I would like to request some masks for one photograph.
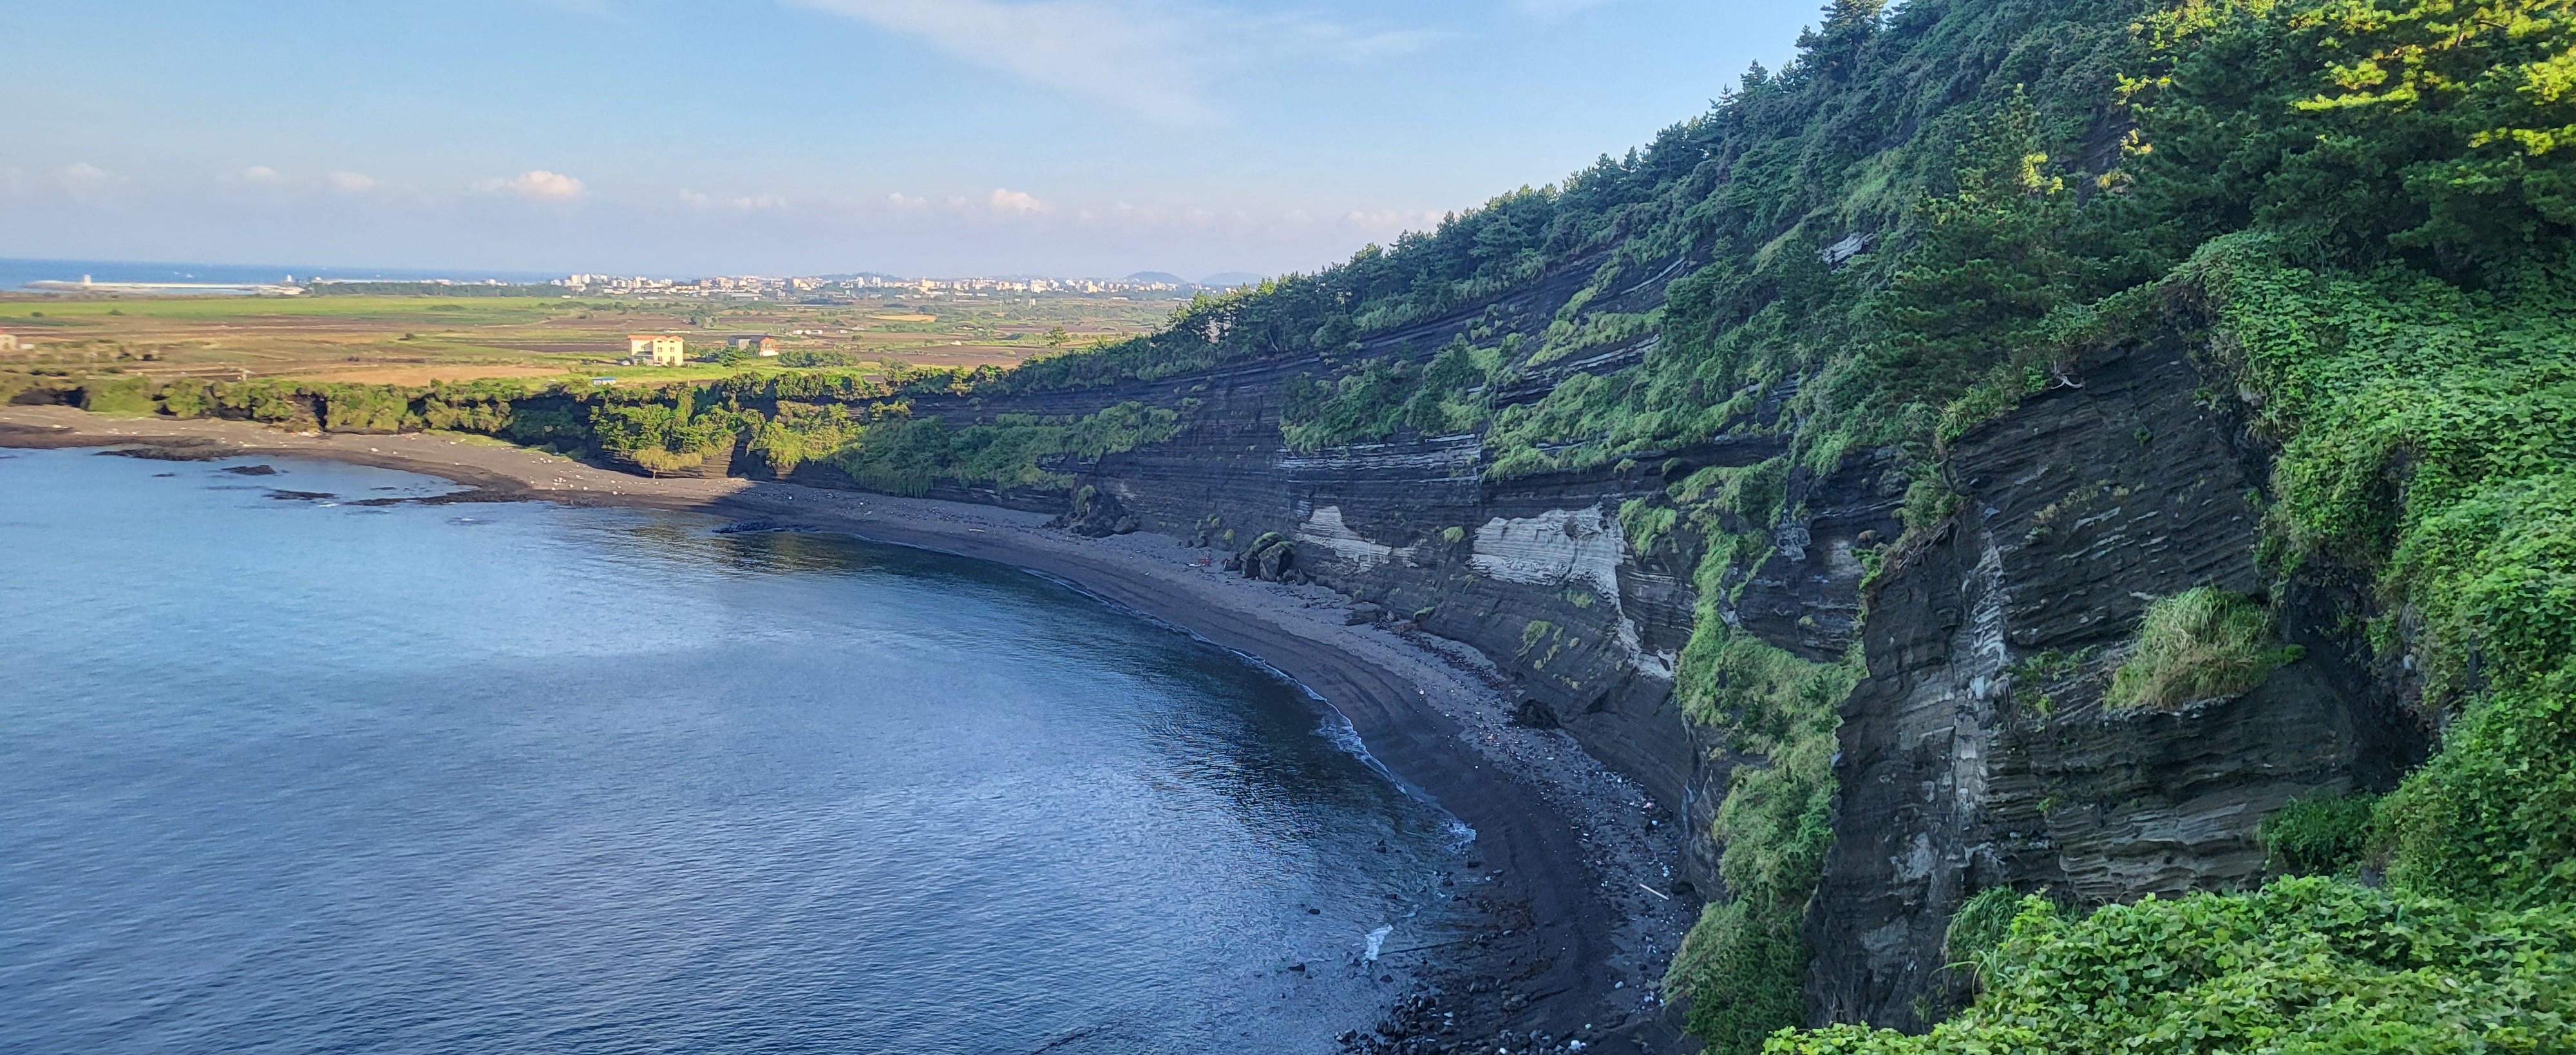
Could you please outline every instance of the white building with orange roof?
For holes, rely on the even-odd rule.
[[[685,363],[685,343],[682,336],[674,334],[629,334],[630,356],[640,361],[649,359],[651,366],[677,366]]]

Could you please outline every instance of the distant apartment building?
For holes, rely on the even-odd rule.
[[[778,355],[777,340],[765,334],[738,334],[728,338],[727,342],[728,348],[736,350],[755,350],[758,355],[766,357]]]
[[[648,360],[652,366],[676,366],[685,363],[685,343],[682,336],[671,334],[629,334],[630,356],[640,361]]]

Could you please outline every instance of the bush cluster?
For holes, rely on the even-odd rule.
[[[1921,1037],[1858,1026],[1780,1032],[1763,1049],[1771,1055],[2055,1055],[2229,1053],[2258,1054],[2547,1052],[2576,1050],[2576,910],[2562,903],[2523,909],[2496,909],[2325,878],[2293,878],[2244,895],[2199,894],[2071,914],[2036,896],[2023,901],[2005,939],[1983,959],[1985,992],[1975,1005]]]

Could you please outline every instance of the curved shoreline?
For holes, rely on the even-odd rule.
[[[1632,883],[1663,899],[1644,873],[1658,855],[1614,830],[1634,786],[1592,771],[1546,782],[1529,779],[1532,766],[1600,770],[1560,733],[1499,735],[1503,699],[1471,670],[1381,628],[1344,625],[1339,595],[1220,574],[1168,537],[1144,534],[1094,540],[1040,527],[1046,517],[996,508],[736,479],[646,479],[508,445],[432,435],[297,435],[239,422],[103,418],[58,407],[0,407],[0,447],[143,447],[173,458],[315,457],[453,479],[473,490],[431,501],[545,501],[692,511],[856,537],[1011,565],[1054,577],[1107,602],[1253,658],[1309,689],[1348,721],[1371,757],[1477,832],[1473,855],[1489,883],[1471,902],[1483,910],[1486,925],[1411,973],[1438,1008],[1409,1024],[1417,1034],[1454,1014],[1455,1027],[1426,1037],[1442,1047],[1522,1050],[1533,1029],[1551,1040],[1621,1041],[1622,1050],[1670,1050],[1679,1039],[1651,999],[1657,947],[1689,922],[1645,919],[1657,905],[1626,891]],[[1512,757],[1508,740],[1538,744],[1546,759]]]

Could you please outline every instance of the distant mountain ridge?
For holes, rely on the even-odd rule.
[[[1235,271],[1219,272],[1195,281],[1183,278],[1173,273],[1162,271],[1141,271],[1126,275],[1121,281],[1136,283],[1165,283],[1184,286],[1217,287],[1230,287],[1257,284],[1269,276],[1249,272]]]

